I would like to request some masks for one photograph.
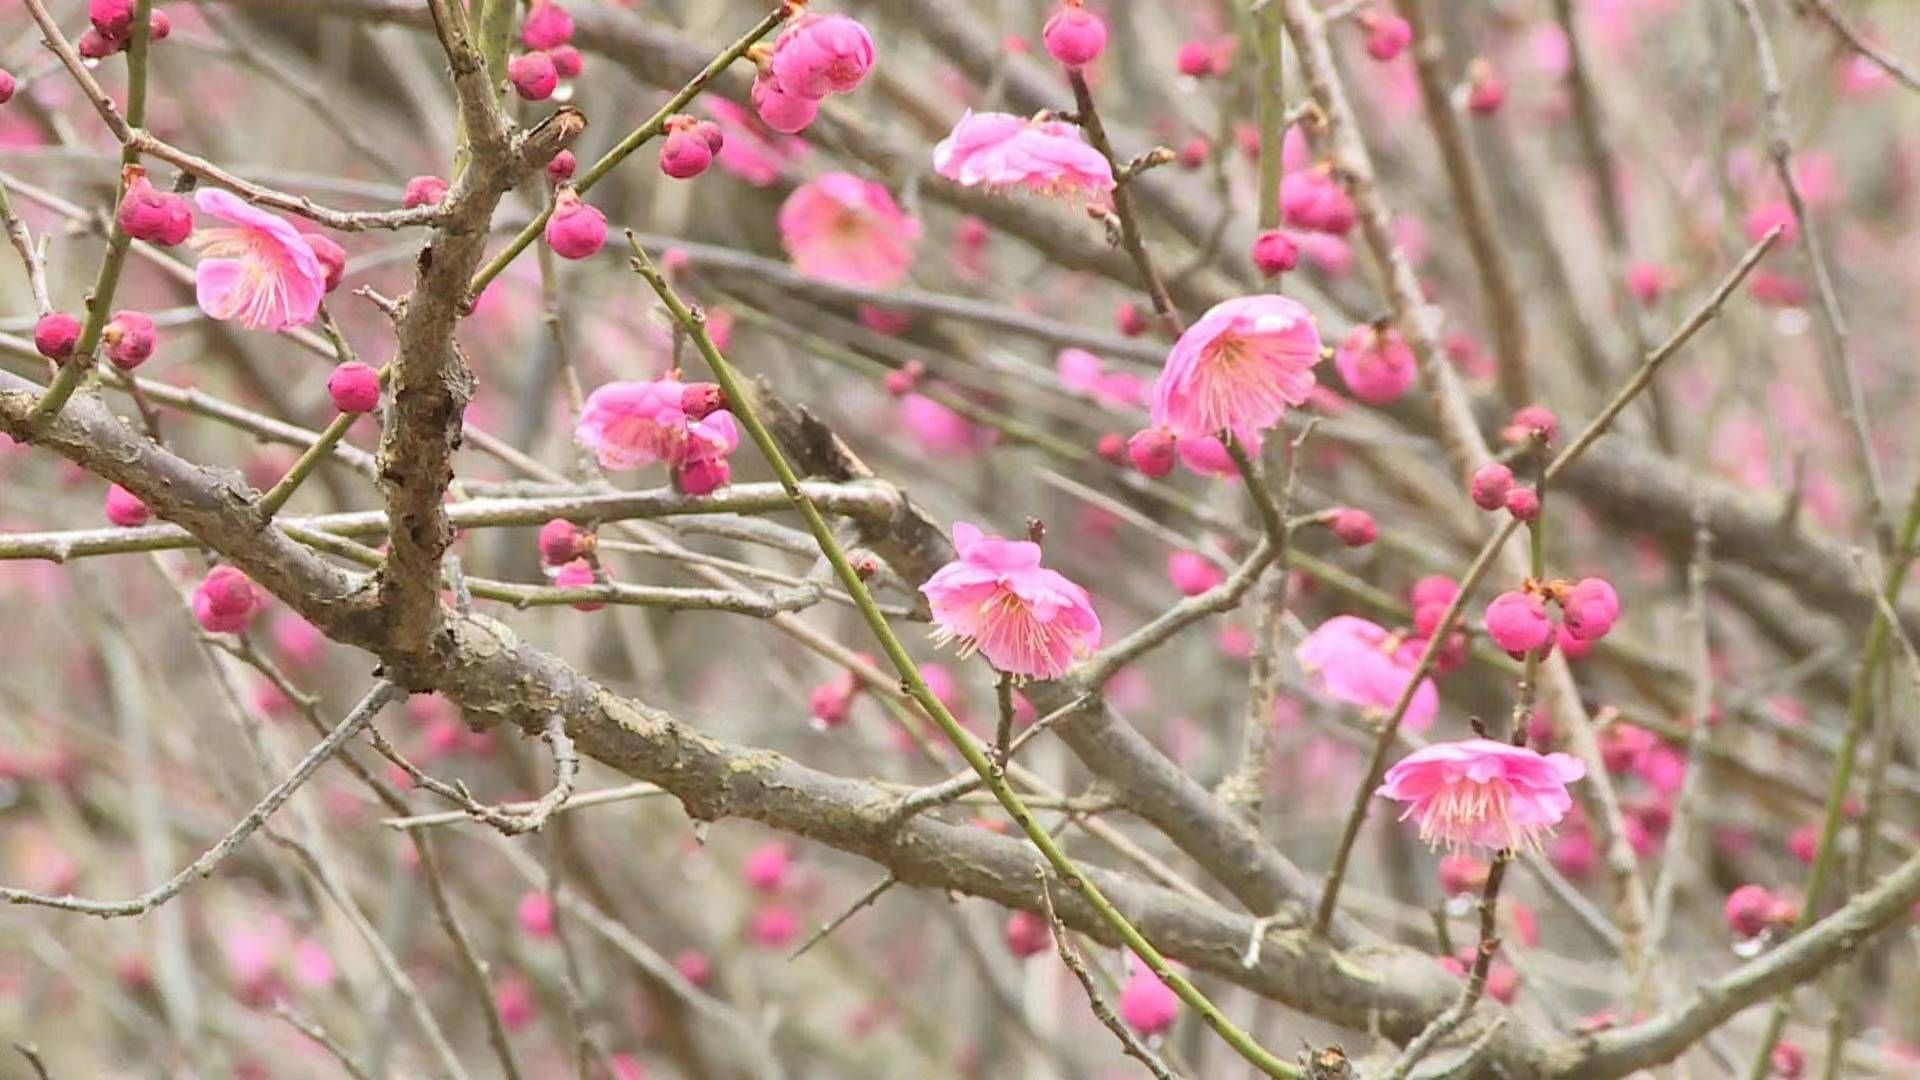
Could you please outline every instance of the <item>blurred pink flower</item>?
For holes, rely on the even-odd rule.
[[[1166,426],[1182,438],[1203,438],[1227,430],[1263,430],[1276,424],[1289,408],[1305,402],[1315,383],[1313,367],[1319,362],[1321,343],[1311,315],[1297,301],[1271,294],[1230,299],[1214,306],[1182,334],[1174,346],[1154,388],[1151,409],[1153,423]]]
[[[1170,1029],[1179,1015],[1180,1003],[1174,992],[1152,972],[1143,967],[1135,967],[1121,990],[1117,1007],[1120,1017],[1131,1027],[1142,1034],[1151,1036],[1163,1034]]]
[[[1107,158],[1087,143],[1078,126],[1059,121],[1033,120],[1004,113],[975,113],[969,110],[933,151],[934,169],[942,176],[969,187],[1021,188],[1045,195],[1071,196],[1111,192],[1116,182]]]
[[[1340,702],[1384,712],[1392,709],[1405,689],[1418,659],[1418,647],[1401,640],[1382,627],[1357,616],[1339,615],[1322,622],[1294,651],[1319,693]],[[1438,692],[1431,678],[1423,678],[1415,690],[1401,722],[1407,729],[1418,732],[1430,727],[1438,712]]]
[[[1573,802],[1565,786],[1585,776],[1585,766],[1565,753],[1542,754],[1502,742],[1479,738],[1430,745],[1407,756],[1387,771],[1378,795],[1409,804],[1401,818],[1418,817],[1421,838],[1434,846],[1538,849],[1542,838],[1565,817]]]
[[[192,237],[202,256],[195,270],[196,298],[201,309],[216,320],[236,320],[248,328],[281,331],[304,325],[314,318],[326,287],[326,272],[312,249],[293,226],[281,218],[251,206],[228,191],[202,187],[194,197],[200,212],[229,223],[230,227],[205,228]]]
[[[900,422],[910,436],[928,454],[940,456],[964,456],[977,450],[983,443],[983,432],[964,417],[940,402],[920,394],[910,393],[900,399],[899,410]]]
[[[868,289],[891,289],[906,280],[922,232],[919,221],[901,209],[883,185],[837,171],[823,175],[795,189],[780,209],[777,222],[785,245],[798,271],[809,276]]]
[[[921,589],[930,602],[939,641],[960,641],[963,656],[978,650],[996,669],[1023,678],[1054,679],[1065,673],[1074,661],[1090,654],[1100,643],[1101,625],[1086,591],[1057,572],[1042,567],[1040,545],[1026,541],[1012,541],[986,534],[966,522],[955,522],[952,535],[959,558],[936,571]]]
[[[776,182],[785,167],[804,158],[811,149],[804,140],[775,132],[762,123],[744,108],[723,98],[706,96],[701,99],[704,110],[721,129],[724,141],[715,159],[720,168],[749,184],[758,187],[770,186]]]

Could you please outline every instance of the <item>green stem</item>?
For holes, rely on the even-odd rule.
[[[575,191],[584,194],[633,152],[660,133],[668,119],[678,114],[713,80],[786,19],[790,9],[783,4],[764,17],[744,35],[716,57],[644,123],[629,134],[573,181]],[[512,239],[506,247],[475,274],[467,289],[469,297],[476,296],[542,233],[553,211],[551,202]]]
[[[1838,747],[1819,839],[1794,932],[1800,933],[1816,922],[1824,892],[1840,854],[1838,840],[1845,818],[1845,809],[1860,746],[1871,726],[1874,676],[1888,654],[1892,629],[1885,612],[1897,608],[1898,598],[1907,579],[1920,534],[1920,483],[1916,483],[1892,560],[1887,564],[1881,594],[1887,604],[1876,606],[1864,646],[1861,664],[1850,690],[1847,726]],[[1791,995],[1786,992],[1775,998],[1764,1035],[1747,1074],[1751,1080],[1763,1080],[1771,1069],[1771,1054],[1782,1035],[1791,1011]]]
[[[1259,135],[1258,182],[1258,226],[1263,232],[1280,226],[1279,188],[1282,177],[1282,153],[1284,119],[1282,43],[1283,13],[1280,3],[1270,0],[1254,12],[1254,44],[1259,63],[1256,75],[1256,123]]]
[[[490,85],[498,91],[506,77],[506,67],[515,12],[519,5],[517,0],[472,0],[476,10],[475,21],[479,29],[479,46],[488,71]]]
[[[901,678],[905,690],[942,731],[1068,887],[1079,893],[1094,912],[1180,999],[1194,1009],[1242,1057],[1268,1076],[1290,1078],[1302,1075],[1298,1068],[1272,1055],[1226,1017],[1189,981],[1173,969],[1156,948],[1127,920],[1069,858],[1013,790],[1002,767],[992,762],[932,690],[841,548],[823,514],[800,489],[797,475],[753,407],[753,400],[705,332],[704,319],[686,307],[636,241],[629,235],[634,268],[649,283],[678,323],[684,327],[720,385],[729,408],[772,469],[869,628]]]
[[[260,521],[264,524],[273,518],[323,459],[327,458],[340,440],[358,418],[360,414],[343,412],[336,416],[316,441],[309,446],[289,470],[256,504],[256,512]],[[387,369],[381,370],[381,382],[385,385]]]
[[[29,430],[36,430],[58,414],[94,365],[94,354],[100,343],[132,238],[119,226],[116,214],[109,238],[108,247],[86,301],[88,312],[79,341],[44,393],[27,422]],[[143,126],[147,93],[147,64],[152,0],[137,0],[128,49],[128,92],[125,118],[129,127],[137,129]],[[125,167],[139,163],[139,153],[129,145],[121,153],[122,169],[114,204],[116,211],[126,192]]]

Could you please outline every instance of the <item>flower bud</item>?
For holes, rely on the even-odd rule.
[[[550,567],[566,565],[589,554],[595,547],[593,534],[562,518],[555,518],[547,522],[539,531],[537,544],[543,564]]]
[[[1077,0],[1070,0],[1045,23],[1042,36],[1045,47],[1051,57],[1066,67],[1079,68],[1091,63],[1103,52],[1107,42],[1108,32],[1105,22],[1096,14],[1086,11]]]
[[[660,158],[661,169],[668,176],[677,179],[690,179],[706,171],[712,161],[714,151],[706,138],[692,126],[691,118],[682,118],[685,124],[677,125],[669,121],[667,135],[663,142]]]
[[[1015,911],[1009,916],[1003,931],[1004,939],[1009,950],[1016,958],[1025,959],[1049,951],[1052,947],[1052,933],[1044,917],[1025,911]]]
[[[1490,638],[1497,647],[1513,655],[1523,655],[1549,642],[1552,637],[1553,625],[1549,619],[1543,602],[1533,594],[1516,591],[1509,591],[1499,595],[1488,605],[1483,618],[1483,624]]]
[[[1560,601],[1565,626],[1571,635],[1583,641],[1595,641],[1606,635],[1620,615],[1620,601],[1611,584],[1601,578],[1589,577],[1577,582]]]
[[[336,367],[328,379],[327,390],[334,405],[341,413],[358,414],[369,412],[377,408],[382,393],[378,371],[363,362],[349,361]]]
[[[560,79],[567,80],[576,78],[583,72],[584,60],[580,51],[571,44],[564,44],[546,50]]]
[[[1273,277],[1281,273],[1293,270],[1298,263],[1299,253],[1297,245],[1278,229],[1264,231],[1257,236],[1252,248],[1252,260],[1259,271],[1266,277]]]
[[[132,370],[149,360],[157,344],[157,332],[152,319],[141,311],[124,310],[114,314],[104,329],[102,339],[109,360],[123,370]]]
[[[142,500],[118,484],[109,487],[104,503],[105,513],[109,521],[116,526],[128,528],[146,525],[152,516],[150,510]]]
[[[1171,473],[1177,461],[1176,439],[1172,432],[1160,427],[1144,429],[1132,436],[1128,444],[1128,455],[1134,467],[1144,475],[1155,478],[1165,477]]]
[[[1540,500],[1536,489],[1524,486],[1516,486],[1508,492],[1505,501],[1506,508],[1513,517],[1522,522],[1532,522],[1539,516]]]
[[[1339,541],[1347,547],[1364,547],[1377,540],[1377,526],[1371,515],[1363,510],[1352,508],[1341,508],[1335,512],[1330,522],[1330,529]]]
[[[82,333],[82,325],[77,318],[62,312],[51,312],[41,317],[36,324],[34,334],[34,345],[42,355],[57,362],[63,361],[72,354]]]
[[[133,238],[162,246],[173,246],[182,242],[190,235],[193,225],[191,206],[185,198],[176,194],[162,192],[154,188],[143,169],[133,166],[128,169],[128,185],[115,217],[121,229]]]
[[[436,206],[445,196],[449,189],[448,181],[436,176],[426,175],[411,178],[405,186],[403,197],[403,207],[410,209],[425,206]]]
[[[1497,462],[1489,462],[1475,471],[1470,482],[1470,494],[1474,504],[1483,510],[1492,511],[1502,508],[1514,485],[1514,475],[1509,467]]]
[[[521,27],[521,41],[529,50],[551,50],[569,43],[574,33],[574,22],[569,12],[561,6],[548,0],[540,0],[527,12]]]
[[[513,57],[507,61],[507,75],[516,92],[525,101],[543,101],[552,96],[558,85],[559,78],[557,70],[551,58],[545,52],[528,52]]]
[[[582,202],[572,188],[562,187],[556,197],[555,208],[546,226],[545,237],[552,250],[562,258],[577,260],[587,258],[599,252],[605,243],[607,228],[605,216],[597,208]]]
[[[565,183],[572,178],[577,166],[577,159],[570,150],[562,150],[555,155],[546,166],[546,173],[551,183],[557,185]]]
[[[247,627],[258,610],[260,599],[254,584],[241,570],[228,565],[213,567],[195,589],[192,599],[193,612],[199,625],[208,633],[238,633]]]

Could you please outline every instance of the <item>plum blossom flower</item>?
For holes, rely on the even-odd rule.
[[[1116,186],[1110,163],[1105,156],[1088,144],[1077,126],[1058,121],[1030,119],[1004,113],[974,113],[969,109],[955,126],[951,134],[935,146],[933,158],[937,173],[962,185],[995,188],[1021,188],[1045,195],[1071,196],[1109,192]]]
[[[1296,301],[1273,294],[1230,299],[1214,306],[1182,334],[1173,347],[1152,392],[1151,414],[1154,424],[1167,426],[1182,438],[1202,438],[1227,430],[1264,430],[1275,425],[1290,407],[1304,403],[1316,383],[1313,368],[1320,358],[1321,342],[1310,313]]]
[[[753,186],[766,187],[775,183],[786,166],[806,156],[809,149],[806,141],[773,131],[746,109],[726,99],[702,97],[702,107],[722,132],[724,142],[713,160],[721,169]]]
[[[230,225],[199,230],[193,238],[203,255],[195,270],[196,298],[201,309],[217,320],[237,320],[249,328],[282,331],[303,325],[314,319],[327,282],[327,273],[310,245],[292,225],[281,218],[251,206],[227,191],[203,187],[194,196],[199,210]]]
[[[593,452],[602,466],[609,469],[631,469],[662,461],[680,469],[692,465],[709,465],[731,453],[738,446],[738,435],[731,413],[717,408],[700,418],[686,411],[689,386],[671,377],[647,381],[614,382],[602,385],[586,398],[576,430],[576,438]]]
[[[1416,644],[1403,641],[1379,625],[1353,615],[1339,615],[1322,622],[1296,649],[1295,655],[1321,694],[1334,700],[1368,709],[1391,710],[1405,691],[1421,650]],[[1430,727],[1438,711],[1438,691],[1430,678],[1423,678],[1415,689],[1401,722],[1412,732]]]
[[[967,522],[955,522],[952,537],[959,557],[934,573],[921,589],[930,603],[939,641],[960,641],[963,656],[978,650],[996,669],[1021,678],[1054,679],[1065,673],[1074,661],[1091,653],[1100,643],[1101,625],[1086,590],[1057,572],[1042,567],[1040,545],[1026,541],[1011,541],[985,533]]]
[[[1579,760],[1561,752],[1542,755],[1528,748],[1478,738],[1427,746],[1409,755],[1387,771],[1378,795],[1409,804],[1401,819],[1417,817],[1421,839],[1435,846],[1538,850],[1542,841],[1573,807],[1566,785],[1584,777],[1585,767]]]
[[[883,185],[836,171],[821,176],[795,189],[780,209],[778,223],[784,243],[796,268],[804,275],[869,289],[891,289],[905,280],[922,233],[919,221],[901,209]]]

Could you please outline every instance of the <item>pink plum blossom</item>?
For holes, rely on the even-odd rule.
[[[1057,572],[1041,566],[1041,546],[1028,541],[1012,541],[984,533],[969,523],[955,522],[952,536],[959,557],[934,573],[921,589],[930,602],[939,640],[960,642],[963,656],[978,650],[996,669],[1021,678],[1054,679],[1065,673],[1073,662],[1090,654],[1100,644],[1101,626],[1087,591]]]
[[[1110,192],[1116,184],[1109,161],[1088,143],[1078,127],[1061,121],[1029,119],[1004,113],[976,113],[969,110],[933,151],[936,172],[967,187],[1019,188],[1045,195],[1077,196]]]
[[[1456,850],[1463,847],[1536,849],[1573,806],[1566,786],[1586,775],[1582,762],[1563,753],[1540,754],[1530,749],[1488,739],[1475,738],[1456,742],[1432,744],[1407,756],[1387,771],[1378,795],[1409,804],[1401,819],[1416,816],[1422,841]]]
[[[1385,712],[1391,710],[1405,691],[1417,662],[1418,650],[1380,626],[1357,616],[1341,615],[1326,620],[1304,639],[1295,651],[1296,658],[1309,675],[1316,690],[1331,699],[1364,708]],[[1413,693],[1401,722],[1412,732],[1430,727],[1438,712],[1438,691],[1430,678],[1423,678]]]
[[[1226,430],[1262,431],[1277,424],[1289,407],[1304,403],[1316,383],[1313,368],[1320,358],[1321,341],[1311,316],[1299,302],[1276,295],[1258,295],[1228,300],[1214,306],[1182,334],[1173,347],[1152,392],[1151,413],[1154,424],[1166,426],[1182,439],[1210,437]]]
[[[798,270],[809,276],[868,289],[892,289],[906,280],[922,233],[919,221],[901,209],[883,185],[846,173],[827,173],[795,189],[780,208],[778,223],[784,244]]]
[[[194,197],[200,211],[229,225],[202,229],[193,237],[202,256],[195,270],[196,299],[202,310],[217,320],[235,320],[250,328],[284,332],[313,320],[326,287],[327,273],[309,244],[290,223],[217,188],[201,188]]]

